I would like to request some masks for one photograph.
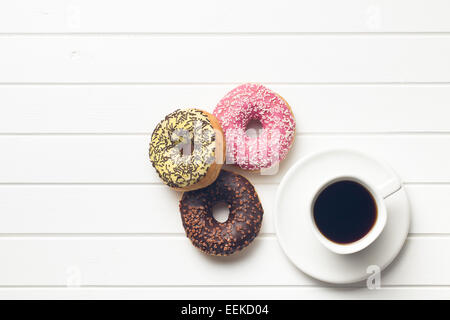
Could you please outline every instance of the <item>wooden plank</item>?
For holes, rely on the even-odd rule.
[[[179,214],[178,203],[181,195],[161,185],[19,185],[15,186],[0,186],[0,233],[5,234],[152,234],[163,234],[184,233]],[[406,185],[411,205],[411,225],[410,232],[415,233],[437,234],[450,233],[450,220],[448,200],[450,196],[450,185]],[[257,184],[256,188],[265,210],[261,234],[274,233],[273,211],[277,184]]]
[[[29,85],[23,86],[0,85],[0,104],[5,108],[0,119],[0,133],[151,133],[155,125],[167,114],[178,108],[194,106],[211,112],[220,99],[236,85],[151,85],[117,86],[113,85],[79,86],[62,85],[52,86]],[[300,133],[337,132],[450,132],[450,124],[447,120],[450,116],[450,85],[271,85],[267,86],[279,93],[288,101],[294,112]]]
[[[391,135],[305,135],[297,139],[292,149],[285,160],[279,164],[278,171],[274,169],[274,175],[266,175],[240,170],[233,166],[226,166],[231,170],[236,171],[246,176],[254,183],[261,183],[280,182],[286,172],[301,158],[311,153],[327,151],[333,149],[357,150],[386,163],[393,168],[402,180],[409,183],[432,182],[446,183],[450,181],[450,177],[447,173],[448,163],[450,159],[450,154],[443,146],[450,142],[450,136],[445,134],[441,135],[423,135],[419,134]]]
[[[45,238],[35,237],[16,238],[12,237],[0,239],[0,250],[4,263],[0,264],[0,286],[7,286],[106,286],[180,286],[285,285],[318,285],[319,283],[300,272],[289,262],[282,252],[275,238],[258,238],[250,247],[236,255],[228,257],[210,257],[203,254],[193,247],[185,237],[78,237]],[[410,238],[398,258],[391,267],[381,274],[382,286],[398,285],[450,285],[450,276],[447,271],[450,267],[449,237],[435,238]]]
[[[450,208],[448,200],[450,199],[450,189],[448,185],[410,185],[406,187],[408,194],[411,210],[411,221],[410,232],[415,233],[448,233],[446,226],[450,226],[448,221],[449,217]]]
[[[105,36],[38,36],[18,37],[0,36],[0,83],[218,83],[229,83],[253,81],[279,83],[333,83],[390,82],[400,83],[411,82],[450,82],[450,35],[416,36],[339,36],[327,35],[316,37],[297,35],[268,36],[264,37],[248,35],[232,36],[175,36],[145,35],[140,37],[124,36],[117,37]]]
[[[394,1],[374,0],[347,0],[338,2],[331,0],[310,0],[306,1],[280,0],[275,2],[268,0],[258,0],[247,1],[231,0],[226,2],[206,0],[195,0],[187,2],[181,0],[153,1],[129,0],[126,4],[120,1],[97,0],[93,3],[87,0],[60,1],[56,0],[42,0],[38,2],[30,0],[17,0],[12,3],[1,3],[0,8],[0,32],[40,33],[45,32],[57,33],[70,32],[243,32],[378,32],[450,31],[450,25],[447,14],[450,8],[446,0],[398,0]]]
[[[161,183],[148,158],[148,146],[150,137],[146,135],[32,135],[0,136],[0,149],[2,153],[0,160],[0,183]],[[253,183],[278,183],[289,168],[302,157],[311,153],[336,148],[342,148],[358,150],[383,160],[392,166],[397,172],[404,182],[450,182],[450,150],[443,147],[450,144],[450,135],[414,134],[416,135],[306,135],[298,137],[288,157],[280,165],[275,175],[263,175],[237,170],[250,178]],[[228,169],[235,170],[230,165]]]
[[[382,287],[376,290],[370,290],[366,288],[341,288],[296,286],[290,287],[263,286],[247,287],[238,286],[238,287],[170,287],[119,288],[117,287],[97,288],[0,288],[0,299],[11,299],[15,300],[30,299],[78,299],[82,300],[89,299],[130,299],[175,300],[197,299],[201,300],[216,299],[230,300],[230,296],[234,299],[252,300],[289,299],[297,300],[328,299],[351,299],[362,300],[383,299],[402,300],[406,299],[447,300],[450,296],[450,289],[446,287],[391,287]]]

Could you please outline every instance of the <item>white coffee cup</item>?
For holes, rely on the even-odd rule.
[[[353,175],[341,176],[332,178],[318,188],[310,201],[310,221],[313,232],[321,243],[327,248],[337,254],[350,254],[358,252],[369,246],[371,244],[377,239],[382,232],[386,224],[387,218],[387,210],[385,202],[385,199],[399,190],[401,186],[397,180],[393,180],[387,181],[381,185],[372,185],[360,177]],[[314,217],[314,205],[319,195],[329,186],[340,181],[353,181],[363,186],[372,196],[375,202],[377,213],[376,220],[368,233],[360,239],[354,242],[341,244],[341,243],[334,242],[323,235],[316,224]]]

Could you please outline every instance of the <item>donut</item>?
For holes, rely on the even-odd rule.
[[[180,210],[182,221],[187,237],[191,240],[192,244],[203,252],[210,255],[223,256],[229,255],[249,245],[258,234],[260,230],[263,216],[263,209],[258,196],[253,186],[247,179],[240,175],[229,171],[222,170],[215,182],[209,186],[203,189],[188,192],[184,192],[180,204]],[[212,211],[213,206],[219,202],[224,202],[228,204],[229,214],[227,221],[222,223],[217,221],[213,216]]]
[[[214,181],[219,174],[225,159],[225,144],[222,130],[218,121],[212,114],[198,109],[179,109],[166,116],[156,127],[152,134],[149,151],[149,156],[152,164],[162,181],[171,188],[180,191],[188,191],[206,187]]]
[[[280,95],[259,84],[249,83],[238,86],[221,99],[213,113],[220,122],[226,139],[226,163],[235,164],[245,170],[259,170],[273,167],[285,158],[293,143],[295,136],[295,118],[289,105]],[[251,120],[260,122],[263,127],[258,137],[251,137],[246,134],[246,128]]]

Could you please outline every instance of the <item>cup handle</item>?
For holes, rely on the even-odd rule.
[[[401,185],[398,179],[391,179],[384,183],[380,186],[378,187],[378,191],[382,198],[385,199],[394,194],[401,189],[402,186]]]

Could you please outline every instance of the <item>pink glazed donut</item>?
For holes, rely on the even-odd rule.
[[[258,170],[272,168],[285,158],[294,140],[295,134],[295,118],[289,105],[282,97],[269,89],[259,84],[250,83],[241,85],[231,91],[220,101],[215,109],[214,114],[221,124],[226,140],[227,154],[226,163],[236,164],[241,168],[247,170]],[[256,137],[247,136],[246,129],[251,120],[260,122],[263,128]]]

